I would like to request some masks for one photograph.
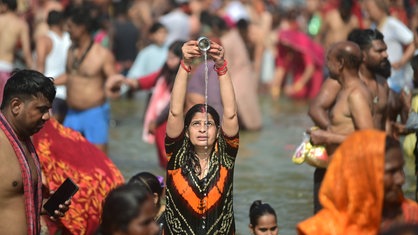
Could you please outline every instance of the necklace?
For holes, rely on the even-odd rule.
[[[90,43],[86,49],[83,53],[80,58],[77,58],[75,51],[75,49],[73,49],[73,58],[72,69],[73,73],[77,72],[80,66],[83,62],[86,56],[90,50],[93,44],[94,44],[93,40],[91,40]]]

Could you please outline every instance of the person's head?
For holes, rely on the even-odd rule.
[[[70,14],[68,24],[68,29],[72,40],[74,41],[78,41],[83,36],[90,35],[97,29],[97,25],[95,22],[89,7],[80,6],[73,9]]]
[[[404,165],[404,161],[400,144],[397,140],[387,135],[385,143],[385,155],[384,180],[384,206],[400,206],[403,196],[402,186],[405,182],[405,177],[403,169]]]
[[[218,137],[219,130],[220,126],[220,120],[219,116],[217,112],[214,108],[207,104],[207,111],[204,104],[196,104],[190,108],[187,112],[185,116],[184,124],[186,131],[186,135],[190,140],[194,147],[206,147],[204,146],[212,147]],[[208,118],[208,123],[206,123],[206,114]]]
[[[140,186],[144,187],[149,190],[149,192],[153,195],[155,206],[156,204],[157,209],[160,208],[161,204],[161,198],[163,194],[163,186],[162,184],[156,176],[151,173],[147,172],[141,172],[131,177],[128,183],[129,184],[136,184]]]
[[[20,70],[13,73],[6,83],[4,89],[3,98],[1,108],[3,114],[7,113],[14,119],[9,121],[19,130],[15,130],[18,134],[27,137],[32,135],[39,131],[50,117],[49,111],[56,93],[53,79],[45,76],[41,73],[31,70]]]
[[[155,212],[155,206],[151,194],[146,188],[138,186],[134,184],[126,184],[117,187],[110,192],[105,199],[103,206],[100,229],[101,235],[117,235],[121,234],[126,235],[155,235],[158,231],[158,227],[154,220]]]
[[[163,44],[165,43],[167,36],[168,32],[165,26],[162,24],[158,22],[156,22],[150,27],[149,32],[150,38],[153,42],[159,46],[165,45]]]
[[[7,10],[12,11],[16,11],[17,9],[17,0],[0,0],[0,5],[7,8]]]
[[[264,203],[259,200],[255,200],[252,204],[249,211],[250,224],[249,225],[250,230],[253,235],[277,235],[279,231],[277,223],[277,218],[276,214],[274,210],[268,203]]]
[[[179,67],[181,58],[182,58],[182,47],[185,42],[180,40],[176,40],[178,41],[175,41],[171,44],[170,45],[168,49],[168,54],[166,63],[168,67],[171,71],[177,71]]]
[[[338,42],[332,45],[329,50],[327,56],[327,66],[329,70],[330,77],[334,79],[340,80],[341,74],[345,71],[352,71],[358,73],[359,68],[362,60],[362,56],[361,51],[358,45],[352,42],[346,41],[341,41],[343,42]]]
[[[390,76],[391,65],[388,59],[387,46],[384,41],[384,37],[382,33],[376,29],[354,29],[348,36],[348,40],[354,42],[359,46],[362,51],[363,57],[363,62],[367,69],[374,73],[380,74],[386,78]]]
[[[340,16],[345,23],[349,23],[350,20],[352,15],[352,8],[354,4],[354,0],[341,0],[339,4],[338,9]]]
[[[60,11],[53,10],[49,12],[47,18],[47,23],[50,27],[53,26],[60,26],[64,24],[65,20],[64,13],[61,11]]]
[[[384,18],[385,16],[389,15],[389,6],[386,0],[365,0],[364,3],[364,8],[366,11],[371,20],[376,23],[380,23],[380,20]]]
[[[164,77],[165,80],[168,86],[168,87],[172,87],[179,67],[180,66],[180,62],[182,58],[182,51],[181,49],[184,43],[184,41],[176,40],[169,46],[168,51],[166,62],[164,64],[161,70],[160,76]]]

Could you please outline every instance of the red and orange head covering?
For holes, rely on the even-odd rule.
[[[333,156],[320,190],[319,196],[323,209],[314,216],[300,223],[297,227],[299,234],[319,234],[323,235],[332,234],[338,235],[343,234],[352,234],[373,235],[377,234],[380,226],[384,192],[383,178],[384,174],[385,150],[385,140],[386,136],[385,132],[374,130],[357,131],[349,136],[340,146],[336,151]]]

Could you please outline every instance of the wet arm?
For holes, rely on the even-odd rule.
[[[105,55],[105,58],[103,66],[103,71],[105,75],[106,78],[110,76],[114,75],[117,73],[116,68],[116,63],[115,59],[113,55],[110,51],[106,51]]]
[[[36,46],[36,68],[38,72],[44,73],[45,71],[45,64],[46,58],[49,53],[51,49],[51,41],[45,36],[40,36],[37,41]]]
[[[314,123],[322,129],[326,130],[331,124],[329,117],[329,111],[336,99],[337,95],[341,88],[340,84],[335,80],[329,78],[324,81],[320,91],[315,99],[310,103],[309,107],[308,114]]]
[[[166,133],[168,137],[174,138],[180,135],[184,128],[184,109],[186,97],[188,80],[190,71],[186,71],[185,67],[189,69],[191,64],[194,57],[200,56],[200,52],[197,46],[197,41],[188,41],[182,47],[184,66],[180,66],[177,73],[174,83],[171,96],[170,105],[170,110],[168,118]]]
[[[220,84],[220,90],[221,98],[224,110],[223,115],[222,129],[227,136],[235,136],[238,132],[239,128],[238,123],[237,111],[237,107],[234,90],[231,78],[228,71],[225,75],[219,76]]]

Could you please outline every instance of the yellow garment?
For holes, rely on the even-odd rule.
[[[314,216],[298,224],[298,234],[317,235],[338,235],[347,234],[354,235],[358,234],[365,235],[377,235],[380,225],[384,191],[383,184],[385,153],[385,141],[386,135],[384,132],[373,130],[367,130],[363,131],[355,132],[346,139],[335,152],[329,166],[319,193],[320,201],[324,208]]]

